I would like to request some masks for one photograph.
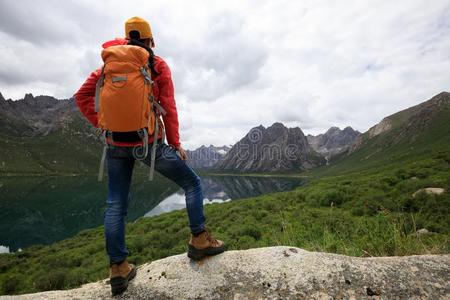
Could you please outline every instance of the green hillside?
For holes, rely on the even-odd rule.
[[[7,174],[14,175],[35,174],[39,175],[54,174],[74,174],[91,173],[97,170],[101,155],[102,144],[91,137],[85,136],[93,131],[87,126],[86,121],[80,118],[76,118],[61,128],[53,131],[46,135],[34,136],[18,136],[10,133],[0,132],[0,176]]]

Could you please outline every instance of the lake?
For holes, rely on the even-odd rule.
[[[107,179],[100,183],[93,177],[39,177],[0,177],[0,244],[3,251],[7,246],[11,252],[36,244],[49,244],[73,236],[82,230],[103,225],[103,214],[106,206],[107,188]],[[297,178],[281,177],[218,176],[205,176],[201,176],[204,195],[204,204],[228,201],[255,196],[267,193],[291,190],[305,182]],[[185,207],[184,192],[168,180],[160,176],[156,176],[153,182],[146,181],[144,176],[135,176],[131,189],[127,221],[133,221],[141,217],[149,217]]]

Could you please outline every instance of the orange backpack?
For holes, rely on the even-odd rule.
[[[159,119],[159,114],[165,114],[164,109],[154,100],[152,85],[151,72],[148,66],[149,52],[142,47],[131,45],[115,45],[102,50],[102,58],[104,62],[100,78],[97,83],[95,101],[95,109],[98,113],[99,127],[103,130],[105,141],[99,174],[99,181],[102,181],[108,139],[112,140],[112,132],[137,132],[143,141],[143,147],[133,148],[133,153],[136,159],[142,160],[146,158],[148,153],[148,135],[154,135],[151,157],[150,180],[153,178],[155,153],[159,128],[162,123]]]

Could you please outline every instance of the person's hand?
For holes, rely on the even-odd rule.
[[[177,150],[179,154],[181,159],[185,161],[185,159],[186,161],[188,157],[186,152],[182,147],[181,145],[177,147],[176,150]]]

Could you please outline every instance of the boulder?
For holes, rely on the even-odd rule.
[[[434,194],[438,195],[442,194],[445,190],[443,188],[429,187],[427,188],[420,189],[415,192],[414,192],[412,196],[414,197],[418,194],[422,192],[424,192],[428,194]]]
[[[426,255],[395,257],[380,257],[364,258],[325,253],[311,252],[292,247],[279,246],[238,251],[229,251],[196,263],[183,254],[169,257],[139,266],[136,278],[132,281],[124,294],[113,299],[369,299],[442,299],[450,297],[450,255]],[[110,287],[107,279],[84,285],[80,288],[64,291],[55,291],[8,297],[10,299],[110,299]]]

